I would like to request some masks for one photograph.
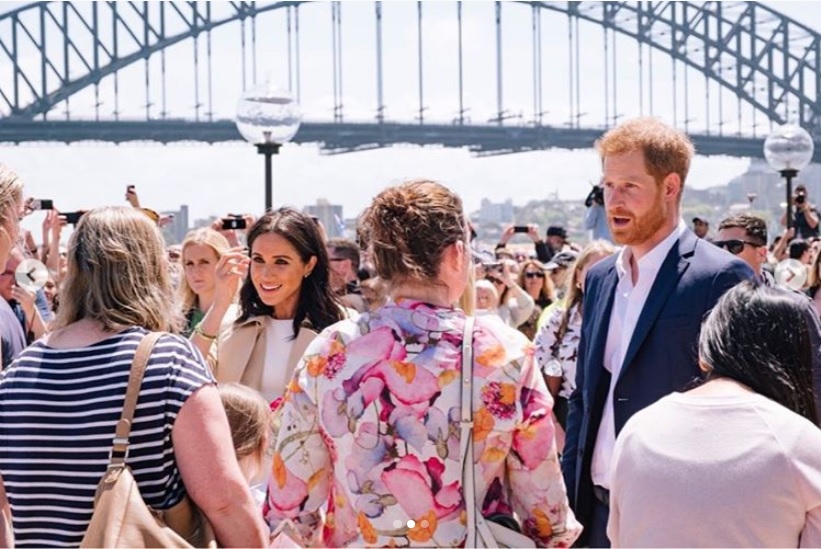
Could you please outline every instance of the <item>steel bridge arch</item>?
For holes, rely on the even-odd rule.
[[[547,10],[564,13],[605,27],[648,45],[696,69],[766,115],[771,121],[781,124],[794,120],[812,132],[816,141],[821,140],[821,34],[801,23],[757,2],[732,2],[710,1],[704,3],[667,1],[661,2],[566,2],[534,1],[525,3]],[[786,108],[782,111],[782,103],[791,97],[799,104],[797,121]],[[767,84],[767,101],[763,103],[756,89],[762,80]],[[726,76],[723,64],[732,61],[732,78]],[[757,30],[763,26],[765,34],[759,35]]]
[[[15,63],[14,96],[18,95],[18,75],[24,79],[29,89],[36,99],[28,105],[21,107],[16,102],[12,102],[0,88],[0,96],[11,108],[10,118],[30,119],[38,115],[46,113],[57,104],[74,94],[133,63],[147,58],[151,55],[185,40],[227,24],[266,12],[303,4],[306,0],[280,0],[257,8],[257,2],[245,1],[225,3],[234,9],[230,15],[220,18],[212,18],[211,2],[205,4],[205,12],[198,9],[197,1],[186,1],[183,5],[191,9],[190,18],[177,7],[176,2],[168,2],[169,13],[177,16],[189,26],[186,31],[170,36],[163,36],[144,19],[144,27],[138,35],[144,37],[140,49],[123,56],[113,55],[96,34],[97,22],[92,25],[82,16],[70,2],[41,1],[30,4],[0,15],[0,23],[7,19],[19,21],[20,13],[37,10],[41,23],[48,16],[62,30],[66,53],[70,47],[81,58],[90,72],[69,82],[46,57],[42,49],[41,72],[45,78],[47,67],[64,83],[61,87],[52,91],[38,94],[31,82],[19,68],[15,57],[4,40],[0,39],[0,47]],[[88,61],[80,52],[75,41],[66,34],[66,10],[70,10],[85,24],[81,28],[91,33],[94,44],[94,60],[99,59],[100,49],[109,57],[110,63],[92,69]],[[116,7],[113,18],[121,23],[135,41],[139,43],[140,39],[122,18],[117,16]],[[52,4],[63,6],[63,25],[58,20],[58,16],[51,11]],[[140,14],[133,0],[117,4],[127,5]],[[36,42],[30,32],[25,30],[32,42]],[[114,8],[116,2],[108,1],[108,5]]]
[[[812,132],[816,140],[821,140],[821,34],[772,9],[754,2],[601,2],[587,1],[575,2],[519,1],[540,9],[564,13],[628,36],[694,68],[764,114],[771,122],[782,123],[793,119]],[[140,47],[124,55],[114,55],[95,32],[98,27],[96,18],[92,26],[70,3],[36,2],[0,15],[0,23],[11,18],[16,25],[24,12],[38,11],[41,24],[48,17],[63,31],[63,43],[66,53],[71,47],[82,59],[89,72],[70,81],[48,59],[43,46],[40,67],[43,77],[49,69],[61,81],[58,89],[37,91],[17,62],[5,39],[0,38],[0,48],[14,63],[14,101],[0,89],[0,96],[11,108],[10,118],[29,119],[46,112],[72,95],[133,63],[203,32],[265,12],[306,3],[302,1],[281,0],[270,3],[241,1],[222,4],[231,7],[227,16],[212,17],[210,2],[201,10],[197,2],[169,3],[169,12],[187,25],[185,31],[168,36],[154,28],[145,16],[144,26],[135,33],[121,17],[119,22]],[[80,52],[76,42],[66,31],[65,17],[70,9],[84,26],[73,28],[90,33],[94,47],[94,67]],[[22,107],[17,100],[21,84],[26,85],[35,99]],[[52,8],[62,4],[63,26]],[[126,6],[141,14],[134,1],[115,3]],[[797,117],[793,117],[787,107],[790,102],[797,107]],[[97,62],[101,53],[109,58],[102,66]],[[116,26],[117,12],[113,2],[106,2],[113,10]],[[759,92],[763,85],[767,93],[765,100]],[[34,37],[24,29],[34,43]]]

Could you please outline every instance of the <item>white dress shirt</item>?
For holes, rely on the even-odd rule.
[[[662,264],[672,248],[686,230],[686,224],[680,219],[678,226],[663,240],[636,262],[638,273],[636,284],[633,284],[631,263],[632,251],[630,247],[623,248],[617,257],[616,268],[619,281],[615,291],[613,306],[610,317],[604,356],[604,366],[611,374],[611,381],[594,447],[591,469],[593,484],[610,489],[610,471],[616,436],[614,423],[613,396],[620,372],[637,323]]]

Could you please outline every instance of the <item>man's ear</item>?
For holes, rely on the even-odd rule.
[[[669,173],[664,179],[662,183],[664,191],[665,198],[673,200],[680,198],[683,188],[682,182],[678,173]]]

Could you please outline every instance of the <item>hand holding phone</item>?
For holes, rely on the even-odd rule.
[[[60,217],[65,219],[66,223],[71,224],[76,226],[80,220],[82,216],[87,212],[84,211],[77,211],[73,212],[67,212],[60,214]]]
[[[54,209],[53,200],[47,199],[30,199],[27,205],[28,209],[33,211],[38,210],[50,210]]]
[[[241,216],[230,216],[222,219],[222,230],[228,230],[247,229],[247,223],[246,219]]]
[[[138,198],[135,185],[128,185],[126,189],[125,199],[134,207],[140,207],[139,199]]]
[[[515,226],[513,232],[516,233],[525,233],[525,234],[529,232],[529,230],[528,226]]]

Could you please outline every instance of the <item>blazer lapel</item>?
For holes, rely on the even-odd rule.
[[[614,301],[615,291],[619,279],[614,263],[604,276],[595,308],[597,313],[593,318],[594,324],[590,332],[594,337],[589,346],[589,352],[585,360],[593,367],[585,367],[585,375],[588,376],[585,384],[591,398],[596,392],[596,388],[603,369],[605,348],[609,329],[609,321]]]
[[[642,310],[635,328],[619,375],[619,380],[623,376],[649,333],[662,310],[669,296],[676,287],[681,277],[689,266],[689,259],[693,254],[697,240],[696,236],[688,229],[673,246],[661,266]]]

